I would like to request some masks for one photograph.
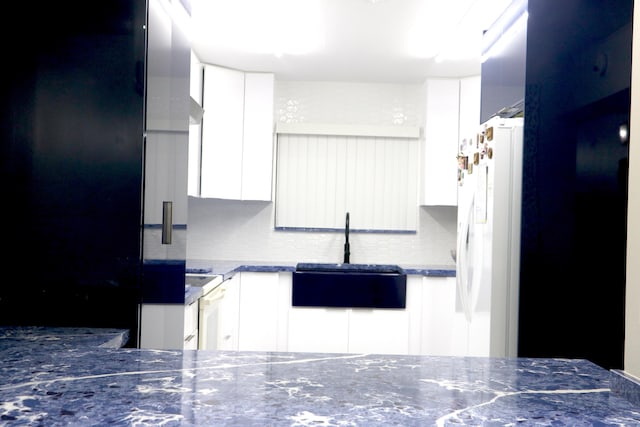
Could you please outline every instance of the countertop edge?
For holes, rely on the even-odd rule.
[[[195,260],[191,261],[187,261],[187,273],[192,272],[197,273],[208,272],[206,273],[223,276],[223,280],[227,280],[237,273],[242,272],[291,272],[295,271],[297,262],[292,263],[288,262],[265,262],[243,261],[216,261]],[[406,266],[399,265],[407,275],[415,275],[431,277],[456,277],[456,271],[455,266],[432,266],[428,265],[420,266],[418,265]]]
[[[612,393],[621,396],[633,404],[640,405],[640,379],[634,377],[622,370],[616,369],[612,369],[610,372],[610,385]]]

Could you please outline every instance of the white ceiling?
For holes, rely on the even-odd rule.
[[[509,0],[192,0],[190,28],[193,48],[201,62],[215,64],[246,71],[266,71],[275,73],[277,79],[288,80],[351,81],[401,83],[411,84],[423,82],[426,77],[458,77],[480,74],[479,42],[483,33],[505,7]],[[257,42],[280,38],[286,43],[305,40],[304,32],[310,28],[321,29],[319,45],[311,52],[304,54],[286,53],[287,48],[280,46],[277,50],[286,51],[279,56],[271,53],[251,53],[224,45],[240,44],[253,33]],[[459,38],[465,48],[477,46],[473,58],[439,61],[425,52],[445,54],[454,52],[445,44],[451,44]],[[413,51],[422,50],[418,57]]]

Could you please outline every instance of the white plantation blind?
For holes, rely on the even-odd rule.
[[[350,212],[350,229],[355,230],[416,231],[418,217],[419,141],[417,137],[390,137],[279,133],[277,139],[276,176],[276,227],[335,229],[345,228],[345,213]]]

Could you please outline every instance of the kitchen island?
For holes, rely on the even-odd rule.
[[[585,360],[547,359],[510,359],[361,354],[141,350],[100,346],[100,340],[92,344],[76,334],[77,345],[55,335],[65,335],[65,330],[20,336],[4,328],[0,335],[0,426],[89,426],[93,425],[206,426],[390,426],[502,425],[640,426],[640,404],[611,391],[612,378],[620,376]],[[103,342],[112,342],[113,335],[105,335]]]

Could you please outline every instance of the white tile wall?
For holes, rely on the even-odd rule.
[[[344,234],[339,232],[331,233],[274,231],[273,203],[189,198],[187,242],[187,259],[199,259],[298,262],[342,262]],[[405,85],[365,83],[276,81],[274,121],[288,123],[318,123],[371,125],[423,126],[423,92],[420,85]],[[418,230],[416,234],[374,234],[352,233],[350,237],[351,263],[390,263],[408,265],[453,265],[450,251],[456,247],[456,209],[452,207],[420,207]],[[358,228],[356,224],[351,224],[351,228]]]
[[[198,259],[297,262],[342,262],[343,256],[344,234],[340,232],[294,232],[274,231],[273,203],[189,198],[189,221],[187,235],[187,259]],[[417,234],[390,234],[352,233],[350,237],[351,263],[359,263],[453,265],[450,251],[456,247],[456,210],[452,207],[421,207],[419,214],[419,228]]]
[[[420,89],[421,85],[410,85],[370,83],[327,82],[276,81],[274,114],[276,122],[291,123],[329,123],[333,124],[422,126],[424,103]]]

